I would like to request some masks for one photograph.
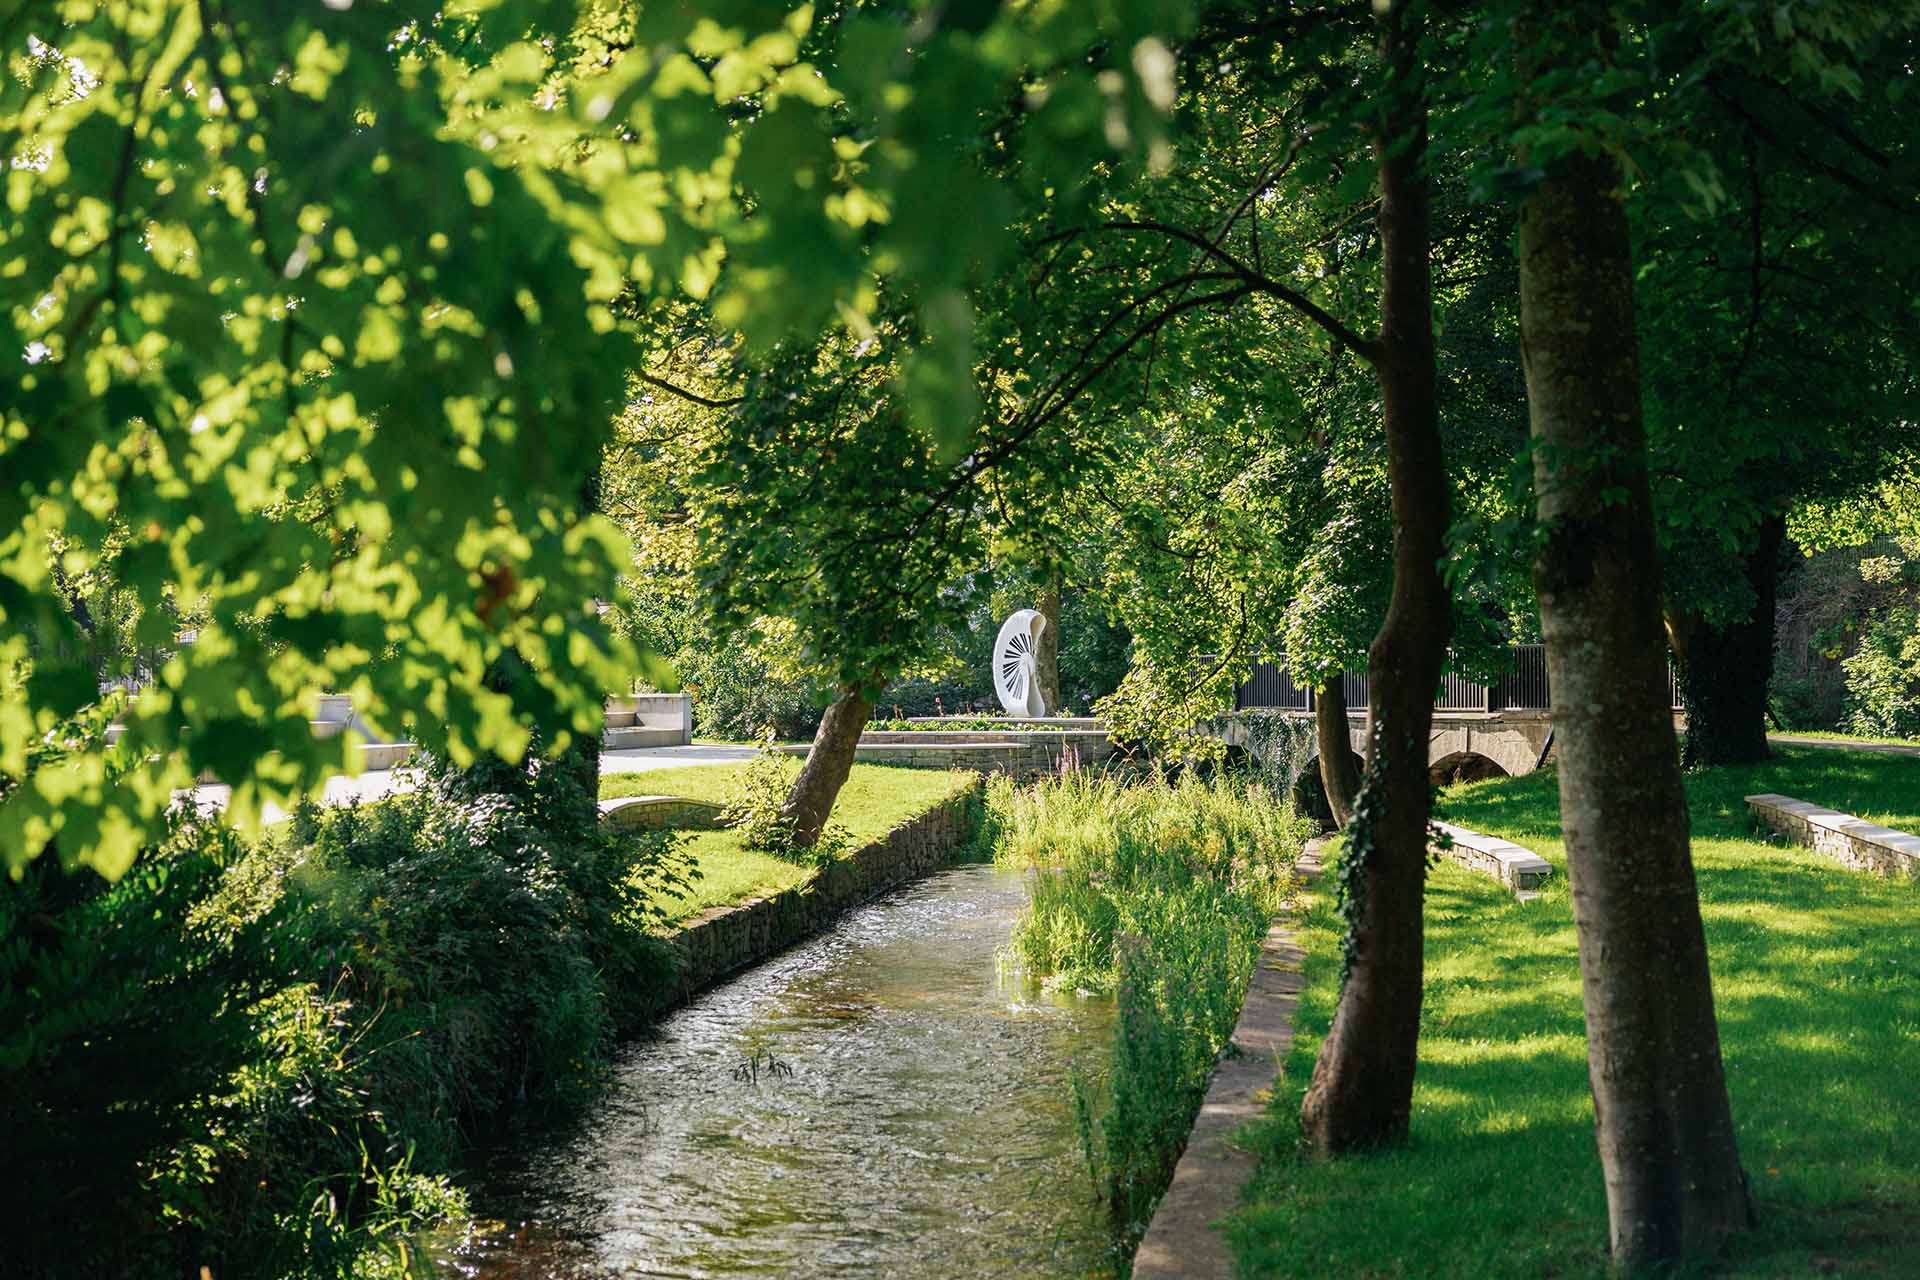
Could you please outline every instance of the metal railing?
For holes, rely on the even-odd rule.
[[[1436,710],[1453,712],[1548,711],[1552,707],[1544,644],[1523,644],[1509,647],[1510,669],[1489,686],[1450,671],[1443,675],[1435,700]],[[1283,662],[1255,663],[1247,679],[1235,689],[1235,710],[1269,708],[1310,712],[1315,707],[1315,691],[1295,686]],[[1368,680],[1364,672],[1343,675],[1343,686],[1350,711],[1368,708]],[[1670,707],[1682,709],[1677,680],[1670,663],[1667,681]]]

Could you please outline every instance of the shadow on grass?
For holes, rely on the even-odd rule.
[[[1521,905],[1490,879],[1444,864],[1429,879],[1426,994],[1412,1140],[1404,1150],[1328,1163],[1304,1157],[1298,1146],[1297,1108],[1332,1010],[1338,971],[1337,923],[1322,891],[1303,920],[1309,957],[1295,1050],[1285,1064],[1268,1118],[1246,1134],[1262,1163],[1230,1228],[1244,1274],[1255,1276],[1533,1277],[1605,1275],[1605,1200],[1593,1138],[1577,963],[1552,772],[1455,788],[1443,798],[1446,819],[1523,843],[1556,864],[1554,889]],[[1719,770],[1687,780],[1730,1095],[1762,1225],[1708,1275],[1920,1275],[1920,1103],[1920,895],[1913,884],[1857,874],[1758,833],[1740,797],[1775,790],[1920,832],[1920,760],[1795,749],[1766,765]]]

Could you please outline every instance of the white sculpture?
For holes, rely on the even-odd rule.
[[[1036,610],[1024,609],[1015,612],[1005,621],[998,634],[994,649],[994,683],[1000,702],[1010,715],[1018,717],[1043,717],[1050,712],[1038,687],[1035,666],[1039,638],[1048,624],[1045,616]]]

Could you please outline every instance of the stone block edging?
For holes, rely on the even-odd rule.
[[[1882,827],[1854,816],[1775,793],[1764,793],[1743,797],[1750,810],[1768,827],[1849,867],[1889,877],[1920,878],[1920,837]]]
[[[1230,1144],[1233,1133],[1264,1113],[1277,1075],[1292,1048],[1294,1015],[1304,982],[1301,966],[1305,956],[1285,915],[1274,922],[1264,941],[1231,1042],[1235,1052],[1218,1064],[1170,1183],[1136,1252],[1131,1273],[1135,1280],[1229,1280],[1235,1273],[1231,1248],[1216,1224],[1238,1207],[1242,1188],[1255,1170],[1256,1157]],[[1319,837],[1308,841],[1296,868],[1303,881],[1310,882],[1321,870],[1320,855],[1332,838]]]
[[[601,827],[614,830],[663,829],[711,830],[719,828],[722,806],[677,796],[656,795],[623,797],[599,801]]]
[[[657,1010],[682,1003],[733,972],[764,959],[825,929],[845,913],[886,891],[945,866],[971,838],[977,828],[983,779],[977,776],[958,793],[930,809],[903,822],[878,839],[822,866],[807,883],[768,896],[708,910],[666,936],[677,955],[677,978],[671,991],[663,992]]]
[[[1452,847],[1440,851],[1455,862],[1500,880],[1522,898],[1530,897],[1552,875],[1551,865],[1537,853],[1515,843],[1447,823],[1435,822],[1434,826],[1452,838]]]

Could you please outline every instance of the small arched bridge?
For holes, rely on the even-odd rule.
[[[1437,693],[1428,754],[1435,780],[1468,780],[1504,774],[1517,775],[1536,771],[1548,758],[1552,743],[1551,703],[1544,644],[1512,645],[1509,672],[1489,686],[1447,672]],[[1309,721],[1315,713],[1315,691],[1298,687],[1291,681],[1283,661],[1255,664],[1248,678],[1236,688],[1234,712],[1215,731],[1230,744],[1257,751],[1256,735],[1247,732],[1248,713],[1277,714]],[[1363,756],[1367,737],[1368,680],[1365,673],[1343,676],[1353,750]],[[1677,684],[1670,668],[1668,678],[1669,701],[1678,718],[1680,707]]]

